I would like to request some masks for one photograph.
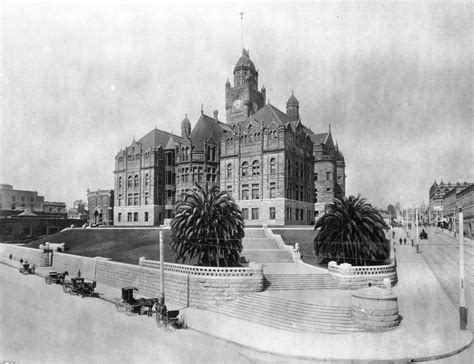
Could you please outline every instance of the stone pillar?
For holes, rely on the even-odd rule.
[[[398,297],[389,290],[380,288],[378,287],[371,286],[358,290],[352,294],[352,318],[357,325],[368,331],[381,331],[396,328],[399,324]]]

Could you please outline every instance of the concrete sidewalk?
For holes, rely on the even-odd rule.
[[[469,347],[472,341],[472,332],[459,330],[459,314],[421,255],[409,244],[400,246],[395,244],[399,284],[392,289],[398,296],[400,313],[402,320],[399,327],[394,330],[374,333],[366,332],[343,334],[333,334],[293,332],[272,328],[210,311],[191,308],[169,307],[169,309],[183,309],[190,329],[218,338],[260,351],[279,355],[286,358],[303,359],[336,362],[404,362],[434,360],[453,355]],[[98,284],[96,291],[100,298],[114,303],[120,296],[120,289]],[[331,302],[341,298],[341,290],[315,290],[305,292],[305,297],[324,295],[324,301]],[[298,294],[293,291],[278,291],[279,297],[298,302]],[[46,275],[52,268],[37,268],[37,274]],[[18,268],[18,262],[4,262]],[[247,311],[246,315],[253,314]]]

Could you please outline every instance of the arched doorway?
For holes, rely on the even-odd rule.
[[[94,224],[101,224],[102,222],[102,212],[101,208],[96,208],[94,214]]]

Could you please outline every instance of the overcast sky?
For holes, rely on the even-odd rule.
[[[428,2],[388,3],[379,2],[265,3],[173,3],[118,4],[111,2],[3,3],[1,24],[2,90],[0,182],[12,184],[17,189],[36,190],[49,201],[65,201],[69,207],[75,199],[86,199],[86,189],[113,189],[114,158],[117,152],[155,127],[178,134],[185,112],[194,126],[200,114],[201,103],[209,116],[217,108],[221,120],[225,120],[224,88],[241,53],[241,29],[240,12],[244,12],[244,44],[259,71],[259,87],[265,85],[270,102],[283,111],[292,89],[299,100],[302,121],[316,133],[328,131],[328,124],[346,159],[347,194],[361,194],[380,208],[399,201],[406,206],[428,201],[428,189],[435,179],[447,181],[473,181],[472,54],[472,10],[470,2],[432,3]]]

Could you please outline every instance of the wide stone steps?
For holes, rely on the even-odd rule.
[[[269,263],[292,263],[293,259],[291,255],[288,251],[281,250],[259,249],[244,249],[240,255],[245,258],[246,262]]]
[[[351,311],[351,307],[343,307],[323,306],[292,301],[279,298],[266,296],[256,293],[241,297],[220,306],[214,307],[213,310],[222,314],[284,330],[296,332],[310,332],[333,333],[338,334],[362,331],[352,320]]]
[[[279,249],[279,248],[277,244],[274,239],[270,238],[248,238],[246,237],[242,239],[242,244],[244,249],[274,249],[272,250]]]
[[[321,274],[315,273],[317,274],[265,274],[265,290],[300,290],[323,289],[338,289],[337,281],[328,274],[326,273]]]

